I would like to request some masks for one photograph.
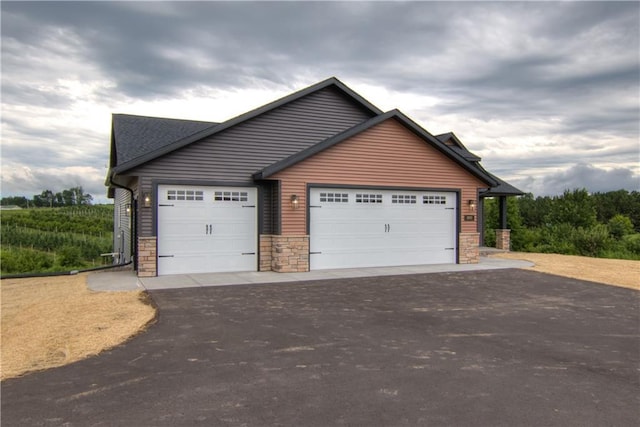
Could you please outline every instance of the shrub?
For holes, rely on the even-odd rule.
[[[81,252],[79,248],[75,246],[63,246],[59,252],[59,261],[61,266],[66,267],[71,267],[78,266],[81,262],[82,256]]]
[[[633,254],[640,255],[640,234],[632,234],[624,236],[623,241],[626,250]]]
[[[571,240],[578,251],[580,255],[595,257],[607,249],[611,246],[610,232],[608,227],[605,225],[599,224],[589,228],[578,227],[572,234]]]
[[[31,272],[40,272],[50,270],[54,265],[54,256],[45,252],[35,250],[7,247],[3,247],[0,253],[0,259],[1,269],[3,274],[11,274]]]
[[[621,239],[622,237],[633,233],[634,229],[633,224],[630,218],[624,215],[618,214],[611,218],[608,222],[609,229],[612,236],[616,239]]]

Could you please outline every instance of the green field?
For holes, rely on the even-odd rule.
[[[101,257],[102,253],[112,252],[113,236],[113,205],[98,205],[72,207],[27,209],[11,211],[2,211],[0,218],[1,226],[1,260],[0,269],[2,274],[34,273],[76,270],[100,266],[112,261],[110,257]]]

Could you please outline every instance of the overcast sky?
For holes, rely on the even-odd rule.
[[[235,3],[213,2],[54,2],[34,3],[1,1],[2,85],[2,196],[39,194],[44,188],[57,191],[81,184],[99,202],[106,202],[104,183],[108,163],[111,113],[124,113],[220,122],[334,75],[383,110],[398,108],[434,134],[453,131],[471,151],[481,156],[486,169],[533,195],[554,195],[568,188],[586,188],[591,191],[638,190],[640,171],[640,2],[503,3],[369,2],[249,2]]]

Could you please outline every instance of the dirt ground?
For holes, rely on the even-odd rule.
[[[640,261],[595,258],[553,254],[512,252],[492,255],[493,257],[531,261],[536,265],[530,268],[536,271],[611,285],[640,290]]]
[[[104,350],[120,344],[141,331],[155,318],[155,309],[147,303],[144,293],[139,291],[127,292],[93,292],[86,287],[86,275],[17,279],[5,279],[0,283],[1,299],[1,330],[2,346],[0,362],[0,379],[15,377],[30,372],[64,365],[99,353]],[[551,254],[525,253],[504,253],[492,255],[499,258],[522,259],[535,263],[532,270],[563,276],[640,290],[640,261],[615,260]]]
[[[81,275],[1,280],[0,284],[1,298],[1,328],[2,342],[0,372],[0,379],[10,378],[29,372],[64,365],[97,354],[106,349],[117,345],[143,330],[155,317],[155,309],[146,302],[145,294],[139,291],[127,292],[93,292],[86,287],[86,273]]]

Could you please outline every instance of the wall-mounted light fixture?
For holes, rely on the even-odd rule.
[[[472,199],[470,199],[469,198],[468,203],[469,208],[472,212],[476,210],[477,203],[476,205],[476,200]]]
[[[292,194],[290,198],[291,208],[294,210],[298,209],[299,205],[299,199],[297,195],[296,194]]]
[[[131,212],[131,204],[129,203],[125,205],[125,210],[127,215],[129,215]]]
[[[151,207],[151,197],[150,193],[143,193],[143,206],[147,208]]]

